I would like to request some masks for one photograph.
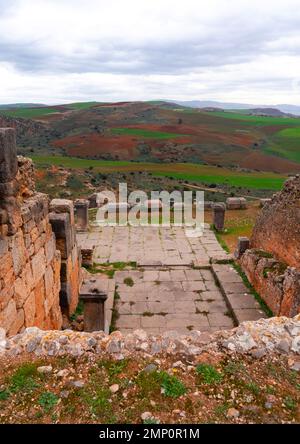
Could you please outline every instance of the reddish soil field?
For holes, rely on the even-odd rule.
[[[54,146],[65,149],[68,154],[72,156],[94,156],[104,154],[111,154],[114,156],[119,156],[123,159],[131,159],[135,157],[136,153],[136,139],[131,136],[113,137],[107,137],[97,134],[85,134],[78,136],[72,136],[61,139],[54,142]]]
[[[188,138],[179,138],[175,141],[179,143],[223,143],[242,146],[243,147],[249,147],[257,140],[252,134],[236,133],[231,132],[225,133],[212,128],[208,125],[199,124],[195,127],[183,124],[171,125],[138,124],[140,125],[122,125],[118,127],[141,129],[152,131],[168,132],[186,135],[195,136]]]
[[[259,152],[252,152],[240,159],[240,166],[245,168],[256,169],[264,171],[272,171],[282,173],[288,173],[292,171],[300,171],[300,165],[288,160],[275,156],[265,155]]]

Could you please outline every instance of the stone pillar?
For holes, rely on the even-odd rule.
[[[224,228],[225,215],[225,211],[226,207],[224,203],[220,202],[221,203],[215,203],[212,208],[213,212],[213,224],[216,230],[218,231],[222,231]]]
[[[16,178],[18,171],[18,163],[16,149],[16,139],[15,130],[12,128],[1,128],[0,131],[0,236],[4,237],[8,235],[14,235],[22,223],[19,205],[17,201],[18,189],[18,182]]]
[[[107,299],[107,295],[100,290],[97,285],[97,279],[92,278],[84,280],[80,292],[80,300],[82,300],[84,304],[84,309],[83,313],[84,317],[84,331],[90,332],[97,331],[104,331],[105,327],[105,300]]]
[[[76,227],[77,231],[87,231],[88,227],[88,215],[89,201],[84,199],[76,199],[74,203],[76,218]]]
[[[61,269],[60,273],[61,281],[60,302],[62,309],[65,314],[70,315],[74,312],[78,304],[79,296],[79,290],[81,282],[81,275],[80,271],[81,265],[81,256],[77,244],[75,228],[73,202],[66,199],[53,199],[50,204],[50,210],[49,219],[56,238],[56,247],[61,253]]]
[[[88,197],[89,204],[89,208],[92,209],[94,209],[99,207],[97,199],[97,193],[94,193]]]
[[[237,260],[238,259],[243,255],[246,250],[250,248],[250,242],[249,238],[245,237],[238,237],[238,243],[237,248],[234,254],[234,256]]]
[[[2,183],[9,182],[14,179],[17,173],[18,168],[16,146],[16,139],[15,130],[12,128],[1,128],[0,131],[0,182]]]

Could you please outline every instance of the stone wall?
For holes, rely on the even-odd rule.
[[[0,325],[8,335],[14,335],[28,327],[35,326],[41,329],[60,329],[62,325],[62,311],[68,315],[75,311],[78,301],[79,289],[81,284],[80,271],[81,261],[76,239],[73,201],[55,199],[49,205],[49,199],[47,195],[35,192],[34,173],[34,168],[31,160],[23,157],[17,157],[16,148],[15,130],[11,128],[0,129]]]
[[[252,284],[271,310],[274,315],[287,316],[292,317],[296,315],[300,312],[300,272],[293,267],[288,267],[284,264],[269,256],[263,251],[253,249],[245,251],[240,260],[241,265],[246,274],[248,279]]]
[[[300,310],[300,175],[287,180],[281,192],[275,194],[271,200],[265,203],[256,221],[250,241],[250,248],[240,257],[240,263],[249,280],[265,302],[275,315],[295,316]]]
[[[60,252],[56,250],[55,238],[49,221],[48,196],[35,192],[33,168],[32,162],[28,159],[16,156],[15,130],[9,129],[0,129],[0,326],[10,335],[16,334],[25,327],[36,326],[42,329],[57,329],[61,327],[62,318],[59,302],[60,280]]]
[[[74,312],[78,304],[79,291],[80,289],[82,279],[81,274],[81,255],[77,244],[73,202],[71,200],[61,199],[53,199],[50,204],[50,213],[49,217],[52,228],[55,234],[57,248],[61,254],[61,265],[60,276],[61,280],[60,303],[63,313],[69,316]]]
[[[296,267],[300,271],[300,176],[298,175],[287,180],[282,191],[274,195],[271,201],[265,204],[262,209],[260,214],[257,219],[250,242],[251,248],[260,249],[272,253],[274,257],[290,266]]]

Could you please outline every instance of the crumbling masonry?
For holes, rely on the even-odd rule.
[[[250,249],[246,250],[240,259],[240,263],[248,278],[272,311],[274,315],[291,317],[297,315],[300,311],[300,176],[298,175],[287,180],[281,192],[275,194],[271,200],[265,203],[256,222],[250,242]]]
[[[73,205],[71,201],[52,202],[49,206],[49,199],[47,195],[35,191],[33,165],[30,159],[16,156],[16,149],[15,130],[11,128],[0,129],[0,327],[4,328],[8,335],[15,335],[25,327],[36,326],[42,329],[60,329],[62,325],[62,311],[69,313],[77,307],[80,282],[80,258],[76,242]]]

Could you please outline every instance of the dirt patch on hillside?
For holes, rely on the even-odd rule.
[[[293,171],[297,172],[300,171],[300,165],[291,161],[278,157],[263,154],[262,152],[253,151],[246,154],[240,161],[240,166],[242,167],[264,171],[271,171],[281,173],[289,173]]]
[[[97,134],[94,134],[84,134],[77,136],[71,136],[56,141],[52,144],[56,147],[65,149],[67,153],[72,156],[87,156],[110,155],[114,158],[119,157],[122,159],[133,159],[136,155],[136,147],[137,139],[131,136],[123,136],[109,137]]]

